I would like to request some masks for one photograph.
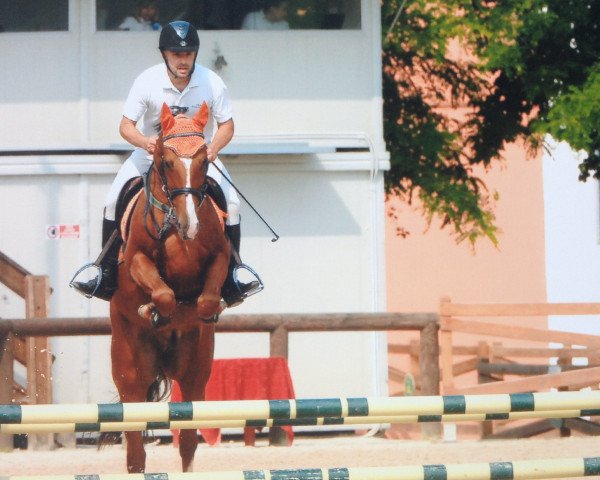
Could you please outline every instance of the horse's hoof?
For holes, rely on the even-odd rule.
[[[173,291],[167,288],[165,289],[159,290],[152,293],[151,299],[151,303],[156,306],[159,310],[168,314],[172,314],[175,310],[177,306],[177,303],[175,295]]]
[[[155,308],[152,312],[151,317],[151,323],[153,327],[157,328],[165,326],[169,324],[171,320],[170,317],[166,317],[161,315],[159,311]]]
[[[217,315],[220,315],[227,307],[227,303],[222,299],[220,301],[218,310]]]
[[[155,305],[153,303],[149,303],[147,304],[141,305],[138,309],[138,315],[142,318],[146,320],[151,320],[152,310],[155,309]]]
[[[138,308],[138,312],[139,316],[146,320],[148,320],[152,326],[156,328],[164,326],[170,323],[170,317],[162,316],[156,307],[152,302],[148,304],[142,305]]]
[[[206,295],[202,294],[199,298],[197,302],[196,311],[198,318],[205,320],[210,320],[216,315],[218,315],[221,311],[219,307],[220,297]]]
[[[207,324],[216,323],[217,323],[219,319],[219,315],[218,313],[207,319],[202,319],[202,322]]]
[[[143,305],[141,305],[138,309],[138,315],[144,319],[144,320],[148,320],[150,323],[152,320],[152,311],[153,313],[156,309],[156,305],[152,303],[147,303]]]

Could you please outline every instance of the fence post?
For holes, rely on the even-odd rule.
[[[49,349],[49,337],[28,337],[27,342],[28,357],[27,368],[27,391],[28,401],[32,404],[52,404],[51,371],[51,355]],[[49,297],[50,293],[49,280],[47,276],[27,275],[25,279],[25,296],[26,318],[47,318],[49,307]],[[54,434],[49,434],[28,435],[28,448],[35,450],[51,450],[54,446]]]
[[[270,357],[282,357],[288,360],[288,348],[289,332],[285,325],[282,323],[270,331]],[[269,445],[278,446],[284,446],[288,445],[287,434],[281,427],[277,426],[270,427],[268,436],[269,440]]]
[[[440,360],[441,366],[442,384],[445,395],[450,390],[454,388],[453,369],[452,342],[452,330],[449,329],[447,324],[450,317],[445,308],[451,305],[451,301],[449,297],[442,297],[440,300],[440,318],[440,329],[441,345]]]
[[[438,337],[438,326],[435,322],[431,322],[420,331],[420,353],[419,357],[421,389],[421,395],[435,396],[440,394],[439,342]],[[440,439],[442,430],[440,423],[423,423],[421,432],[424,438],[429,439]]]
[[[14,339],[11,332],[0,332],[0,404],[11,404],[13,400],[13,384],[14,374],[13,370],[14,350],[13,352]],[[13,435],[0,435],[0,451],[7,452],[13,450]]]
[[[289,333],[285,325],[281,324],[274,329],[270,333],[270,357],[282,357],[288,360],[288,341]]]

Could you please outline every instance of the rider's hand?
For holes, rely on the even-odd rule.
[[[149,152],[147,153],[153,154],[155,149],[157,137],[148,137],[147,140],[147,144],[146,142],[145,149]]]
[[[211,162],[213,162],[217,157],[217,152],[214,151],[212,147],[212,145],[208,145],[207,148],[207,159]]]

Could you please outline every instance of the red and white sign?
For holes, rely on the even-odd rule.
[[[80,225],[76,224],[69,225],[65,224],[61,224],[59,225],[51,225],[47,226],[46,233],[48,239],[58,239],[69,238],[80,239]]]

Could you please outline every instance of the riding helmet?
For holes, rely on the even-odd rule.
[[[196,28],[191,24],[185,21],[173,21],[162,28],[159,40],[159,49],[162,51],[167,50],[175,52],[198,52],[200,43],[199,38]]]

